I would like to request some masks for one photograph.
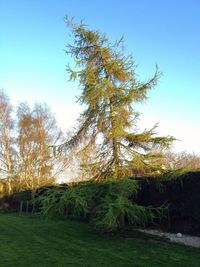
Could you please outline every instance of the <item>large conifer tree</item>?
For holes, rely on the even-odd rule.
[[[78,80],[82,91],[79,101],[86,107],[85,111],[81,114],[79,127],[73,138],[65,145],[72,146],[79,144],[84,140],[88,141],[87,145],[96,144],[97,148],[97,155],[91,161],[90,167],[96,168],[96,178],[103,178],[111,176],[117,178],[126,175],[131,175],[137,172],[141,175],[141,169],[144,173],[153,172],[158,168],[157,160],[161,154],[156,151],[169,146],[174,139],[171,137],[159,137],[155,136],[155,132],[156,126],[149,130],[145,130],[139,133],[136,129],[138,114],[135,110],[133,104],[139,102],[146,100],[148,91],[155,87],[157,83],[159,74],[157,70],[152,78],[146,82],[141,82],[136,79],[135,68],[134,62],[131,56],[126,56],[122,47],[122,40],[113,44],[111,44],[107,37],[99,32],[88,29],[83,23],[77,24],[67,19],[68,26],[71,28],[74,39],[74,43],[67,45],[67,52],[74,58],[76,65],[75,70],[68,67],[68,71],[72,80]]]

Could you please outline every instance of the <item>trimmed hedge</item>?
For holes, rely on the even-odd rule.
[[[200,234],[200,171],[196,172],[189,172],[185,174],[181,175],[176,178],[163,178],[160,180],[152,180],[152,178],[147,178],[140,182],[141,188],[138,194],[137,202],[141,205],[147,205],[158,206],[166,202],[168,206],[168,218],[163,219],[160,223],[161,227],[167,230],[184,233],[191,234]]]

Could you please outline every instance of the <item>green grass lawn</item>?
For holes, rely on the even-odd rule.
[[[59,266],[57,267],[73,266],[96,267],[101,266],[105,267],[110,266],[119,267],[121,266],[126,267],[130,266],[145,267],[184,267],[200,266],[200,249],[197,249],[163,242],[153,241],[138,238],[132,239],[126,239],[116,236],[110,236],[97,233],[89,226],[83,223],[72,221],[48,221],[35,217],[31,217],[12,215],[0,215],[0,267],[21,266],[31,267],[32,266]]]

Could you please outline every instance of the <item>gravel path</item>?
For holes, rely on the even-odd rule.
[[[177,236],[177,234],[171,233],[163,232],[159,230],[145,229],[140,229],[139,231],[150,234],[162,237],[165,237],[169,239],[170,241],[184,244],[185,245],[191,246],[195,247],[200,248],[200,237],[195,236],[191,236],[182,234],[182,236],[180,237]]]

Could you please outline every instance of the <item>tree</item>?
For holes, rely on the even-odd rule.
[[[78,163],[77,168],[77,172],[76,176],[77,176],[76,180],[82,181],[85,180],[89,180],[91,179],[98,174],[98,165],[97,165],[95,160],[97,149],[96,145],[93,141],[92,138],[89,143],[89,140],[84,140],[78,148],[76,149],[77,150],[75,154],[75,159],[77,162]],[[75,152],[75,149],[74,151],[72,152]]]
[[[6,183],[6,190],[9,195],[11,194],[13,190],[13,185],[15,176],[14,155],[15,157],[14,148],[14,139],[12,135],[13,132],[14,122],[12,118],[12,107],[9,100],[8,96],[2,91],[0,91],[0,173],[1,179],[4,179]]]
[[[184,151],[183,152],[175,153],[171,151],[167,151],[163,160],[163,166],[167,167],[166,168],[166,169],[173,170],[181,170],[188,171],[200,169],[200,156],[197,155],[193,153],[188,153]]]
[[[82,91],[79,102],[85,105],[86,109],[81,115],[79,127],[76,133],[70,141],[64,145],[70,147],[80,144],[83,140],[89,140],[88,144],[92,142],[98,146],[96,160],[90,164],[96,165],[99,171],[96,178],[101,178],[111,176],[117,178],[132,173],[134,169],[146,169],[151,172],[156,170],[157,166],[154,163],[161,154],[155,151],[158,149],[169,147],[174,138],[172,137],[159,137],[155,136],[155,132],[156,126],[149,130],[145,130],[142,132],[134,131],[138,118],[138,114],[133,107],[133,103],[142,102],[147,99],[147,95],[148,91],[156,86],[159,77],[159,73],[157,69],[154,75],[149,81],[145,82],[137,81],[135,71],[135,65],[131,56],[125,56],[122,46],[122,40],[115,43],[111,44],[107,37],[98,31],[93,31],[87,28],[83,23],[77,24],[67,18],[68,25],[72,31],[74,42],[67,46],[67,52],[74,58],[76,65],[75,71],[69,66],[67,70],[72,80],[78,80]]]
[[[18,167],[18,175],[19,179],[18,186],[31,189],[34,189],[45,184],[53,183],[58,174],[63,170],[67,163],[66,157],[60,154],[55,157],[51,157],[51,152],[48,145],[56,144],[58,142],[62,142],[63,139],[62,132],[57,128],[55,119],[46,105],[36,104],[31,111],[30,107],[25,103],[21,103],[18,108],[18,134],[17,143],[19,152]]]

